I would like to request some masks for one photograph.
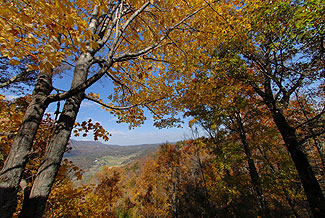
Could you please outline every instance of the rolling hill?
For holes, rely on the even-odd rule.
[[[95,174],[96,172],[100,171],[103,166],[120,166],[129,163],[134,160],[150,154],[157,150],[160,144],[147,144],[126,146],[112,145],[106,144],[96,141],[77,141],[70,139],[70,145],[71,149],[69,152],[65,153],[64,157],[72,161],[79,167],[85,171],[85,177],[88,178]]]

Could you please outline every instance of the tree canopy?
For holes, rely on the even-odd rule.
[[[324,3],[320,0],[303,1],[281,0],[263,1],[211,0],[161,1],[106,0],[58,1],[0,1],[1,88],[10,89],[20,81],[35,88],[22,107],[19,102],[1,101],[1,113],[9,113],[14,126],[2,131],[4,145],[0,153],[4,160],[0,174],[0,212],[5,217],[12,217],[19,205],[19,217],[42,217],[44,213],[50,213],[46,203],[54,205],[51,211],[67,217],[70,209],[77,216],[113,217],[124,213],[147,217],[217,216],[228,213],[237,216],[254,201],[258,204],[249,211],[250,216],[271,217],[277,214],[310,215],[323,218],[325,205],[323,192],[324,182],[320,178],[324,173],[324,157],[323,152],[324,128]],[[98,185],[74,189],[71,180],[60,178],[60,166],[72,132],[77,135],[83,130],[95,132],[95,139],[101,137],[106,141],[110,134],[100,126],[89,121],[75,123],[83,99],[94,102],[132,128],[140,126],[146,120],[145,111],[150,111],[157,127],[177,126],[180,121],[178,114],[182,113],[193,118],[189,126],[199,125],[208,133],[207,137],[180,144],[163,146],[155,158],[144,161],[141,171],[132,175],[121,168],[111,170],[106,168],[103,173],[98,175]],[[56,77],[66,71],[74,72],[69,90],[60,90],[52,84]],[[30,167],[36,172],[21,202],[19,185]],[[110,80],[104,97],[99,93],[92,93],[87,90],[105,76]],[[55,120],[46,117],[45,112],[49,103],[65,101]],[[70,203],[51,192],[53,184],[57,192],[78,193]],[[45,123],[49,130],[47,142],[38,137]],[[38,144],[42,144],[41,156],[31,156]],[[54,201],[57,197],[69,209],[63,209]],[[278,210],[274,208],[284,200],[288,204]],[[76,208],[76,203],[86,201],[84,207]],[[123,191],[131,189],[133,194],[127,197]],[[96,212],[93,204],[88,202],[93,202],[101,209]],[[309,206],[308,211],[301,205],[307,202]],[[124,182],[132,180],[134,185],[130,186]],[[58,181],[64,180],[63,185],[56,186]],[[240,181],[247,178],[247,184]]]

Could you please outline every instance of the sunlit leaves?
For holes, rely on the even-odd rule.
[[[9,2],[1,1],[1,11],[0,26],[1,32],[0,43],[2,47],[1,52],[2,55],[11,59],[14,57],[20,59],[26,57],[31,57],[42,63],[39,67],[48,70],[59,65],[60,61],[72,54],[74,48],[78,48],[83,42],[77,39],[85,30],[86,26],[86,22],[78,13],[73,4],[69,1],[32,1],[28,2],[18,1],[11,1]],[[48,64],[52,67],[47,68]],[[30,67],[35,69],[35,66]]]
[[[75,123],[73,132],[76,137],[81,135],[80,134],[82,133],[82,136],[85,137],[88,135],[89,131],[92,131],[93,133],[94,140],[96,140],[96,141],[100,138],[101,138],[105,141],[107,141],[109,140],[109,136],[111,136],[108,131],[107,132],[99,122],[93,123],[91,119],[87,120],[89,121],[84,121],[81,123]]]

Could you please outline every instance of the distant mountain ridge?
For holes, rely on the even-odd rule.
[[[100,170],[102,166],[117,166],[121,165],[126,164],[134,160],[150,154],[156,151],[162,143],[152,144],[148,144],[125,146],[105,144],[101,142],[95,141],[79,141],[70,139],[70,146],[72,149],[68,152],[64,154],[64,158],[66,158],[72,161],[79,167],[86,171],[86,174],[92,175]]]

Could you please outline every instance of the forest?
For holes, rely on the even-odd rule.
[[[147,217],[201,218],[210,217],[325,217],[324,176],[325,97],[324,44],[325,2],[320,0],[95,0],[2,0],[0,4],[0,180],[0,218],[79,217]],[[93,135],[95,140],[108,141],[112,134],[98,122],[90,120],[75,122],[83,100],[96,103],[119,123],[127,123],[130,129],[139,127],[148,119],[153,119],[155,128],[190,126],[193,132],[191,139],[161,145],[158,150],[120,166],[104,167],[90,181],[82,182],[84,170],[62,156],[73,149],[69,142],[70,137]],[[64,78],[68,71],[73,77],[68,89],[62,89],[55,86],[57,78]],[[89,90],[99,83],[105,86],[105,92],[97,93]],[[46,112],[50,104],[58,107],[53,115]],[[9,92],[17,94],[18,98],[12,99],[7,96]]]

